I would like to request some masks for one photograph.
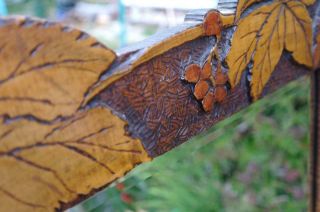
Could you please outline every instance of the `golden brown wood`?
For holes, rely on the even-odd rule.
[[[122,176],[136,165],[150,160],[142,146],[139,140],[126,136],[124,128],[126,123],[111,113],[107,108],[95,108],[87,111],[78,112],[65,121],[59,121],[49,124],[44,124],[27,120],[16,121],[10,124],[2,124],[0,130],[0,173],[1,177],[0,184],[0,211],[52,211],[63,208],[67,204],[77,201],[79,197],[87,195],[103,187]]]
[[[107,69],[116,57],[112,51],[104,47],[94,39],[85,33],[55,24],[27,19],[10,19],[0,27],[0,59],[1,63],[0,82],[0,115],[5,115],[12,117],[32,115],[39,119],[47,121],[52,120],[60,116],[69,116],[73,114],[82,103],[84,95],[92,84],[98,80],[101,73]]]
[[[9,19],[0,28],[0,59],[1,63],[0,84],[0,211],[50,211],[59,210],[78,201],[122,176],[137,164],[150,160],[139,140],[129,137],[125,131],[126,122],[115,115],[107,108],[97,107],[79,108],[89,87],[99,79],[101,73],[107,69],[115,58],[115,54],[85,33],[55,24],[27,19]]]
[[[237,5],[236,16],[235,14],[236,18],[235,20],[237,21],[239,20],[241,15],[245,10],[246,9],[253,4],[261,1],[263,0],[239,0]]]
[[[230,69],[229,73],[230,82],[233,87],[239,83],[242,74],[248,64],[252,63],[252,67],[251,93],[254,99],[259,98],[275,67],[279,61],[284,49],[292,53],[292,56],[297,63],[312,67],[311,45],[312,41],[312,20],[303,1],[274,1],[273,3],[260,7],[244,18],[238,21],[238,27],[234,35],[232,42],[232,47],[228,55],[227,59]],[[247,6],[240,7],[243,4],[239,4],[240,8],[246,7],[257,1],[239,1]],[[311,5],[312,0],[305,3]]]

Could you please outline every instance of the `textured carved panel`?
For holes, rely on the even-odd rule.
[[[128,121],[129,125],[129,130],[133,136],[140,138],[151,155],[156,156],[162,154],[212,126],[213,124],[250,104],[251,100],[250,91],[246,82],[246,76],[243,75],[241,82],[226,98],[222,103],[217,104],[210,113],[206,113],[200,104],[193,95],[193,86],[190,84],[181,80],[180,76],[187,66],[194,63],[203,64],[210,52],[210,47],[215,44],[215,37],[204,37],[175,48],[160,56],[153,59],[137,68],[131,73],[113,84],[107,89],[100,94],[94,102],[103,104],[108,106],[123,114]],[[262,95],[269,93],[281,86],[285,82],[295,79],[308,72],[304,67],[293,65],[290,59],[284,56],[273,74]]]

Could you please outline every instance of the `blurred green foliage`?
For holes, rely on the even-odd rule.
[[[256,103],[249,108],[216,125],[206,133],[195,138],[180,147],[148,164],[142,165],[114,185],[73,209],[73,211],[169,211],[174,212],[203,211],[235,211],[239,212],[256,211],[307,211],[307,167],[309,143],[308,139],[309,123],[309,85],[305,77],[304,79],[293,83],[263,100]]]
[[[28,16],[33,16],[42,17],[42,18],[50,16],[53,12],[55,4],[55,0],[6,0],[6,1],[8,8],[9,14],[17,14],[21,15],[22,14]]]

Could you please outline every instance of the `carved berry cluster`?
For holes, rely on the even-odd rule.
[[[197,100],[201,101],[204,110],[207,112],[211,111],[213,108],[215,103],[220,103],[226,98],[227,94],[226,84],[228,80],[228,76],[221,71],[221,65],[218,64],[214,77],[212,74],[212,67],[211,60],[207,60],[202,68],[196,64],[192,64],[186,67],[184,75],[184,78],[187,82],[195,84],[193,92],[194,95]]]

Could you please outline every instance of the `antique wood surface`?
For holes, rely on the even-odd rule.
[[[311,112],[311,124],[310,135],[311,139],[310,146],[309,179],[310,183],[309,184],[310,195],[309,204],[309,211],[320,211],[320,183],[319,185],[320,176],[319,178],[320,172],[320,160],[319,162],[320,156],[320,70],[319,72],[320,64],[320,52],[319,48],[320,40],[320,34],[317,33],[320,29],[320,19],[316,19],[317,25],[315,36],[314,39],[317,44],[315,47],[314,56],[314,66],[316,70],[311,75],[311,104],[310,108]]]
[[[304,75],[316,75],[315,70],[319,67],[320,55],[318,28],[319,2],[312,0],[240,0],[236,1],[220,1],[219,10],[197,10],[189,13],[184,24],[169,31],[160,33],[143,42],[115,52],[107,48],[86,33],[51,22],[15,17],[0,19],[0,200],[0,211],[59,211],[70,207],[95,193],[122,176],[137,165],[165,153],[215,124],[288,83]],[[315,146],[318,129],[316,124],[313,131]],[[317,165],[310,174],[317,178]],[[313,187],[313,196],[317,198],[317,187]],[[319,109],[316,97],[314,108]],[[314,86],[314,91],[317,95],[318,87]],[[312,184],[318,185],[315,177]],[[317,157],[313,157],[313,161],[318,161]]]
[[[309,175],[310,181],[310,200],[309,204],[310,208],[310,211],[320,211],[320,199],[319,195],[320,189],[319,180],[320,168],[319,164],[320,148],[320,133],[319,135],[320,129],[320,110],[319,112],[320,104],[320,90],[319,92],[320,86],[320,72],[318,71],[312,74],[311,81],[312,85],[311,94],[311,132],[310,155],[310,177]]]

